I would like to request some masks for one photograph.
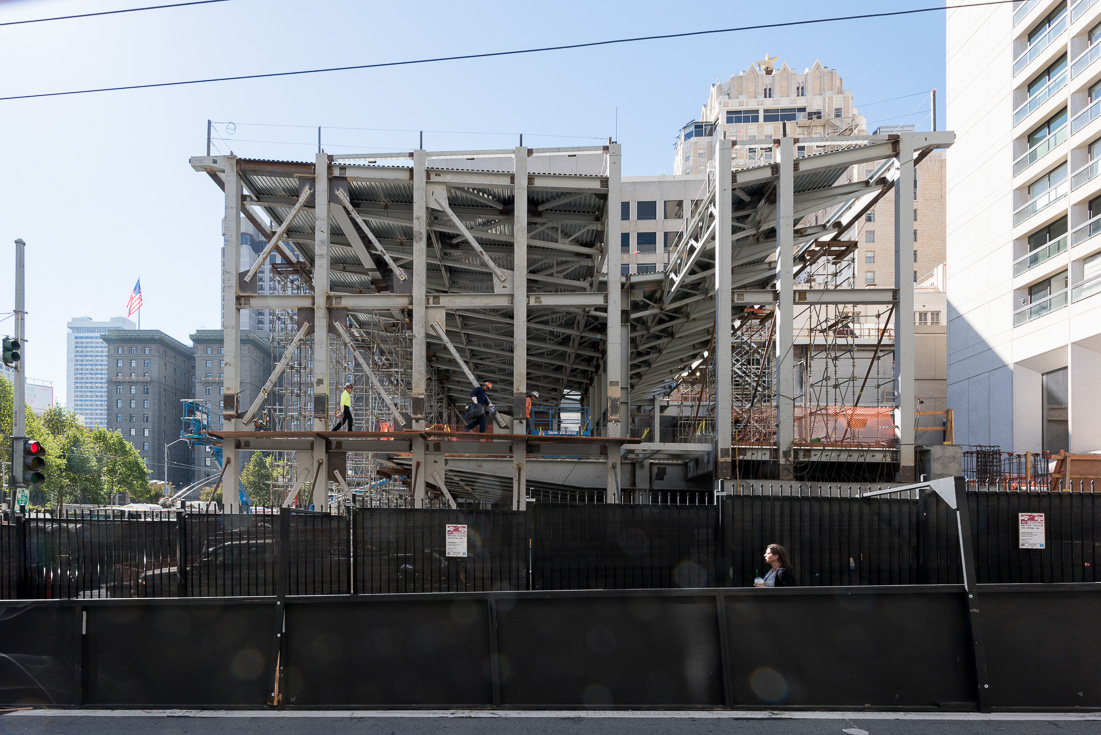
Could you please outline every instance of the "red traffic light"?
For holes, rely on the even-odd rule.
[[[42,445],[38,442],[34,440],[30,440],[24,444],[25,452],[32,455],[37,455],[44,451]]]

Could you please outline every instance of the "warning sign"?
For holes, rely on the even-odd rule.
[[[1019,549],[1045,549],[1045,518],[1043,513],[1019,513]]]
[[[451,524],[446,524],[446,557],[467,557],[467,543],[468,529],[467,525]]]

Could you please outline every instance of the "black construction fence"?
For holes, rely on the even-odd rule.
[[[345,515],[286,509],[278,514],[165,513],[154,519],[102,519],[90,515],[59,519],[17,516],[0,526],[0,599],[191,598],[290,595],[365,595],[394,593],[727,588],[751,587],[754,577],[765,571],[764,548],[774,542],[788,549],[799,586],[938,585],[962,583],[956,512],[932,491],[870,497],[734,495],[709,505],[535,503],[525,511],[446,509],[356,508]],[[1097,582],[1101,555],[1101,504],[1092,492],[993,492],[967,490],[966,499],[978,583]],[[1020,514],[1043,514],[1042,548],[1021,548]]]

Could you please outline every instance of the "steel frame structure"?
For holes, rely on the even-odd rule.
[[[793,356],[796,307],[871,304],[894,313],[895,395],[900,416],[913,414],[912,221],[895,217],[895,288],[794,288],[801,274],[853,252],[842,237],[874,203],[894,189],[897,213],[913,196],[913,167],[927,152],[952,145],[953,133],[904,133],[894,135],[769,141],[778,151],[773,165],[731,171],[731,146],[762,141],[718,141],[706,195],[674,247],[665,273],[620,278],[620,146],[335,156],[320,152],[313,163],[237,159],[233,156],[193,157],[192,167],[209,175],[225,193],[226,250],[223,297],[225,308],[225,484],[237,485],[239,449],[295,452],[297,488],[313,481],[313,506],[326,508],[330,481],[345,486],[347,452],[371,452],[380,463],[406,470],[415,506],[422,507],[431,493],[508,503],[522,510],[532,486],[601,486],[612,499],[628,487],[647,488],[650,464],[681,465],[677,478],[710,480],[716,490],[735,475],[735,457],[775,463],[780,478],[790,478],[801,451],[796,439]],[[310,381],[297,431],[257,431],[244,421],[260,408],[238,405],[240,309],[296,310],[293,349],[309,349]],[[708,436],[681,441],[661,434],[662,401],[707,356],[706,418],[713,427]],[[270,241],[261,259],[276,252],[297,280],[293,292],[257,297],[240,265],[240,217],[244,216]],[[592,437],[531,436],[524,418],[526,397],[532,389],[552,404],[578,394],[594,415]],[[372,382],[370,417],[390,417],[395,432],[329,433],[330,388],[351,375]],[[495,419],[503,434],[468,435],[447,426],[451,409],[465,405],[470,386],[489,379],[496,383],[490,399],[506,396]],[[737,447],[736,412],[762,401],[770,402],[776,436],[772,446]],[[898,448],[860,448],[861,456],[898,464],[903,482],[914,476],[913,425],[900,421]],[[653,437],[628,437],[631,405],[652,412]],[[556,161],[593,156],[592,175],[553,173]],[[384,323],[408,336],[379,350],[376,335]],[[845,447],[819,447],[816,454],[826,462],[850,460]],[[795,142],[834,147],[829,152],[795,159]],[[880,163],[866,179],[852,172],[874,161]],[[563,464],[582,468],[572,481]]]

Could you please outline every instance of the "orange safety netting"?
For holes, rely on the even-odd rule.
[[[861,407],[828,406],[811,409],[795,407],[795,440],[798,445],[844,447],[854,446],[895,447],[898,442],[892,407]],[[734,444],[767,445],[774,444],[776,440],[777,410],[773,407],[764,407],[748,410],[734,410]]]

